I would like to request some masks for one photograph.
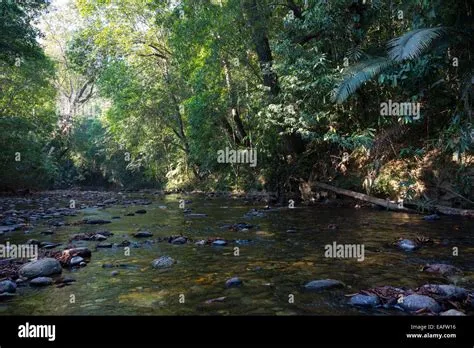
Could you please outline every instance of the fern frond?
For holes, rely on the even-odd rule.
[[[384,69],[393,64],[393,61],[384,57],[376,57],[378,58],[373,58],[355,65],[351,68],[342,81],[332,92],[331,98],[333,102],[340,104],[349,98],[361,86],[379,74]]]
[[[413,30],[397,38],[392,39],[388,43],[388,50],[390,58],[398,62],[408,59],[413,59],[419,57],[422,52],[431,47],[435,40],[449,33],[446,27],[436,27],[434,28],[426,28]]]

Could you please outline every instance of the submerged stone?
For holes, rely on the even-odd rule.
[[[237,277],[233,277],[233,278],[228,279],[225,284],[226,288],[240,287],[244,284],[243,283],[241,279]]]
[[[172,258],[168,256],[163,256],[159,258],[154,260],[152,263],[153,268],[168,268],[172,266],[175,262],[176,261]]]
[[[349,304],[356,306],[373,307],[379,305],[380,303],[378,296],[374,295],[368,295],[358,294],[350,298]]]
[[[315,280],[308,282],[310,283],[305,284],[304,288],[309,291],[321,291],[329,289],[340,288],[344,287],[343,283],[337,280],[329,279],[325,279],[321,280]]]

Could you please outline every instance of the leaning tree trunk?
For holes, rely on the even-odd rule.
[[[404,207],[392,202],[353,191],[348,190],[339,188],[326,184],[319,182],[311,182],[310,184],[314,186],[332,191],[336,193],[354,198],[360,200],[372,203],[380,206],[385,207],[391,210],[413,213],[417,213],[415,210]],[[452,208],[439,205],[434,205],[433,209],[442,214],[449,215],[457,215],[470,217],[474,217],[474,210]]]

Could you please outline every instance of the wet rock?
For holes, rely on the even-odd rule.
[[[309,291],[321,291],[329,289],[339,288],[344,287],[343,283],[337,280],[329,279],[325,279],[321,280],[315,280],[308,282],[310,283],[305,284],[304,288]]]
[[[168,256],[163,256],[159,258],[154,260],[152,263],[153,268],[161,269],[162,268],[168,268],[172,266],[175,262],[176,261],[172,258]]]
[[[148,238],[153,236],[154,235],[150,232],[146,231],[142,231],[135,233],[133,236],[136,238]]]
[[[249,218],[256,217],[264,217],[265,215],[265,213],[260,211],[256,209],[252,209],[243,216]]]
[[[207,217],[207,214],[197,213],[190,213],[186,214],[187,217],[196,218],[200,218]]]
[[[187,238],[183,237],[178,237],[173,239],[169,242],[172,244],[178,245],[182,244],[186,244],[187,240]]]
[[[115,234],[111,232],[106,230],[103,230],[95,232],[96,236],[97,234],[107,237],[109,237],[114,235]]]
[[[112,222],[110,220],[98,219],[90,219],[88,220],[84,220],[84,223],[87,224],[107,224]]]
[[[205,301],[206,304],[210,304],[218,302],[224,302],[226,298],[227,297],[220,297],[211,299]]]
[[[464,313],[454,309],[450,309],[450,310],[443,312],[442,312],[438,315],[443,316],[467,316]]]
[[[427,309],[432,311],[436,313],[440,312],[441,308],[439,304],[432,298],[427,296],[414,294],[413,295],[409,295],[405,297],[401,297],[398,301],[398,303],[404,310],[412,312],[413,311],[417,311],[423,309]]]
[[[43,286],[48,286],[53,284],[53,279],[49,277],[39,277],[32,279],[30,282],[30,286],[40,287]]]
[[[195,245],[199,246],[203,246],[207,244],[206,241],[207,240],[200,240],[196,242]]]
[[[109,204],[115,204],[117,201],[117,199],[111,198],[112,199],[108,199],[102,202],[102,203],[106,205]]]
[[[113,216],[112,218],[113,220],[117,219],[121,219],[121,217],[119,216]]]
[[[68,249],[63,251],[63,253],[69,253],[72,257],[79,256],[83,258],[90,258],[91,256],[91,252],[88,248],[84,247],[77,247],[79,248],[74,248]]]
[[[116,267],[112,264],[102,264],[102,268],[111,268]]]
[[[56,260],[52,258],[46,258],[27,263],[20,268],[19,271],[20,276],[24,277],[29,279],[39,277],[46,277],[55,274],[60,274],[62,271],[61,264]]]
[[[237,239],[239,240],[235,240],[234,242],[239,245],[248,245],[252,243],[252,240],[247,240]]]
[[[44,235],[50,235],[54,234],[54,231],[48,230],[46,231],[42,231],[41,234]]]
[[[108,238],[107,237],[101,234],[96,234],[91,237],[91,240],[98,241],[104,241]]]
[[[225,284],[226,288],[240,287],[244,284],[243,283],[241,279],[237,277],[233,277],[233,278],[228,279]]]
[[[145,214],[148,212],[144,209],[141,209],[134,212],[137,214]]]
[[[423,220],[430,221],[439,220],[440,218],[440,216],[436,214],[431,214],[433,215],[428,215],[423,217]]]
[[[119,272],[117,271],[112,271],[111,274],[111,276],[118,276],[119,274]]]
[[[81,264],[84,260],[83,258],[79,256],[74,256],[76,257],[72,257],[69,263],[70,266],[77,266]]]
[[[453,285],[444,285],[426,284],[419,289],[419,292],[428,294],[433,295],[440,299],[447,300],[462,300],[466,299],[468,295],[467,291],[463,288],[458,287]]]
[[[110,243],[100,243],[96,245],[96,248],[112,248],[112,244]]]
[[[61,279],[61,281],[62,283],[69,284],[77,281],[75,280],[77,279],[75,279],[71,277],[67,276]]]
[[[370,307],[374,307],[380,304],[380,301],[377,295],[368,295],[358,294],[350,298],[349,304],[356,306]]]
[[[431,273],[437,273],[442,275],[443,276],[448,276],[462,273],[462,271],[458,268],[454,266],[446,264],[430,264],[423,267],[423,271]]]
[[[135,216],[135,214],[133,213],[129,213],[125,214],[125,216]]]
[[[46,242],[40,242],[39,247],[45,249],[51,249],[56,248],[56,247],[61,245],[60,243]]]
[[[339,228],[338,227],[336,224],[330,224],[326,227],[331,230],[335,230]]]
[[[5,280],[0,282],[0,294],[5,293],[14,293],[16,292],[17,284],[14,282],[9,280]]]
[[[401,249],[406,251],[410,251],[414,250],[419,247],[418,246],[414,241],[407,239],[403,239],[397,242],[397,246]]]
[[[38,245],[41,243],[38,240],[34,239],[29,239],[26,243],[26,244],[31,245]]]
[[[131,243],[130,241],[126,240],[125,240],[120,243],[116,245],[119,247],[125,247],[130,245]]]
[[[215,246],[226,246],[227,244],[228,243],[224,240],[216,240],[212,242],[212,245]]]

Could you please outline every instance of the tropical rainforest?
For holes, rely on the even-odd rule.
[[[419,205],[435,203],[464,208],[473,207],[473,155],[474,125],[472,116],[474,71],[472,56],[473,36],[473,4],[466,0],[303,0],[78,0],[74,1],[6,0],[0,2],[0,190],[7,191],[79,187],[126,189],[156,188],[166,190],[242,191],[276,192],[277,196],[293,195],[308,201],[315,200],[311,182],[323,182],[385,199],[414,201]],[[256,151],[258,163],[219,163],[217,153],[226,149]],[[417,114],[398,112],[408,105],[418,106]],[[389,103],[392,113],[381,112],[383,104]]]

